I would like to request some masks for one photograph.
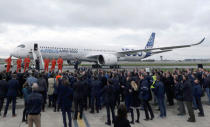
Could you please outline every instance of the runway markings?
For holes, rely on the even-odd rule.
[[[74,127],[78,127],[78,125],[77,120],[73,120],[74,126]]]
[[[84,113],[83,115],[84,121],[85,121],[86,127],[90,127],[90,126],[86,117]]]
[[[83,119],[78,118],[80,119],[77,120],[79,127],[86,127],[84,122]]]
[[[83,113],[83,119],[80,119],[79,116],[80,115],[78,112],[78,115],[77,120],[73,120],[74,124],[74,127],[90,127],[90,126],[87,119],[85,115]]]

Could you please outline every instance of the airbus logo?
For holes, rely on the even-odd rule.
[[[142,52],[139,52],[135,54],[131,54],[129,53],[125,55],[127,56],[137,56],[141,57],[142,56]],[[135,49],[122,48],[122,51],[133,51]]]

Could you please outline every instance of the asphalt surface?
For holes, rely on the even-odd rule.
[[[177,109],[177,105],[173,106],[167,107],[167,117],[163,119],[159,117],[159,111],[154,109],[157,109],[157,106],[152,106],[155,116],[154,120],[146,121],[142,120],[145,118],[144,111],[140,110],[140,123],[136,123],[131,127],[209,127],[210,123],[210,106],[206,104],[205,105],[205,101],[203,106],[204,108],[205,117],[199,117],[197,116],[198,110],[195,111],[196,121],[195,123],[190,123],[186,121],[188,119],[188,115],[182,116],[177,116],[176,114],[178,113]],[[106,111],[104,107],[100,112],[101,113],[91,114],[90,115],[89,110],[84,112],[84,116],[83,119],[76,120],[72,120],[72,127],[109,127],[103,123],[107,122],[106,121]],[[12,117],[11,108],[9,110],[6,118],[4,118],[0,117],[0,127],[27,127],[28,125],[24,123],[21,122],[22,118],[23,105],[23,101],[22,99],[18,99],[17,103],[17,107],[18,107],[16,111],[17,115],[17,117]],[[41,113],[41,123],[42,127],[63,127],[62,115],[61,112],[53,112],[53,108],[46,108],[46,111]],[[128,119],[130,120],[130,112],[128,115]],[[201,98],[206,101],[208,99],[204,97],[205,98]],[[135,113],[135,117],[136,119],[136,115]]]

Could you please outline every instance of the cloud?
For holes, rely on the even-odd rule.
[[[205,58],[210,58],[208,54],[203,52],[209,50],[209,41],[210,15],[209,17],[210,9],[209,10],[210,0],[185,0],[179,1],[173,0],[167,1],[169,0],[135,0],[131,1],[127,0],[107,0],[103,1],[95,0],[47,0],[23,0],[19,1],[9,0],[4,1],[0,1],[0,16],[0,56],[7,56],[8,52],[17,45],[23,42],[38,40],[44,40],[56,42],[60,44],[66,45],[70,43],[77,47],[79,43],[83,46],[97,47],[101,48],[109,47],[114,48],[126,47],[144,48],[149,37],[152,32],[156,32],[155,47],[188,44],[199,41],[203,36],[207,37],[206,41],[198,48],[203,51],[198,51],[195,47],[196,52],[190,48],[185,50],[181,49],[168,53],[160,54],[164,56],[174,56],[173,59],[180,59],[179,55],[174,55],[181,52],[180,56],[187,58],[197,58],[205,56]],[[151,58],[158,58],[158,55]]]

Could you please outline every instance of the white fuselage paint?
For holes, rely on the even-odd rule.
[[[41,53],[43,58],[48,58],[52,59],[53,58],[57,59],[60,55],[61,56],[63,60],[75,60],[76,58],[81,61],[97,62],[97,59],[91,58],[86,57],[88,56],[94,55],[111,54],[115,54],[115,56],[117,52],[125,51],[125,49],[114,49],[116,50],[104,49],[86,48],[72,48],[69,46],[52,46],[51,44],[47,44],[37,43],[38,45],[38,49],[39,49]],[[11,54],[12,56],[17,57],[25,58],[28,54],[32,59],[32,53],[30,53],[31,49],[35,48],[34,47],[34,43],[29,43],[27,44],[20,44],[25,46],[22,46],[24,47],[19,46],[15,48]],[[122,57],[118,57],[118,61],[139,61],[144,58],[147,57],[146,54],[146,52],[140,52],[134,55],[132,54],[133,55],[128,54]],[[126,49],[127,51],[130,49]]]

